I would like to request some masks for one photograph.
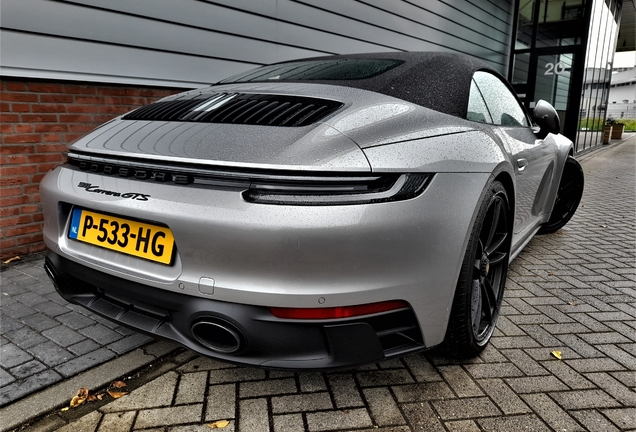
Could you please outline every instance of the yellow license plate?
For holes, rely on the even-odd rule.
[[[174,246],[174,238],[170,230],[166,227],[121,218],[94,212],[83,209],[75,208],[72,214],[69,232],[69,238],[95,245],[126,254],[169,265],[172,261]]]

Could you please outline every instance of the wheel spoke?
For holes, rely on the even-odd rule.
[[[498,199],[494,201],[493,210],[492,221],[488,233],[487,241],[485,243],[485,249],[489,249],[494,236],[496,232],[502,207],[501,201]]]
[[[482,288],[482,296],[485,300],[482,300],[482,309],[486,316],[488,321],[492,322],[493,313],[497,303],[497,299],[490,281],[486,278],[481,286]]]
[[[505,242],[507,238],[508,234],[506,233],[499,233],[499,236],[495,242],[485,251],[486,255],[490,258],[490,256],[502,246]]]
[[[499,252],[498,252],[489,257],[490,265],[492,266],[501,262],[507,257],[507,253]]]

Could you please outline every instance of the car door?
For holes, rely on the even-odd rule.
[[[523,236],[537,226],[544,211],[548,189],[554,173],[555,165],[553,139],[539,140],[531,128],[529,120],[520,104],[507,85],[498,77],[493,74],[483,71],[478,71],[473,76],[473,82],[481,95],[489,114],[492,124],[496,125],[494,132],[501,140],[512,161],[515,171],[515,212],[514,235]]]

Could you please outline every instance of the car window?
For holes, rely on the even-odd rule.
[[[528,127],[528,122],[525,113],[515,97],[508,88],[499,78],[488,72],[476,71],[473,77],[475,83],[483,96],[486,105],[491,115],[494,124],[506,126],[519,126]]]
[[[481,94],[474,81],[472,79],[470,90],[467,113],[467,120],[485,123],[493,123],[483,98]]]
[[[370,78],[385,72],[398,66],[404,62],[398,60],[380,59],[346,59],[336,60],[324,59],[322,60],[296,61],[265,66],[239,74],[223,80],[219,83],[253,82],[273,80],[277,81],[338,80],[356,80]]]

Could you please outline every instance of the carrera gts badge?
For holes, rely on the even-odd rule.
[[[136,200],[144,201],[148,201],[150,195],[138,193],[131,192],[123,193],[101,189],[97,186],[90,183],[80,182],[77,187],[83,188],[88,192],[102,194],[117,197],[128,198]]]

